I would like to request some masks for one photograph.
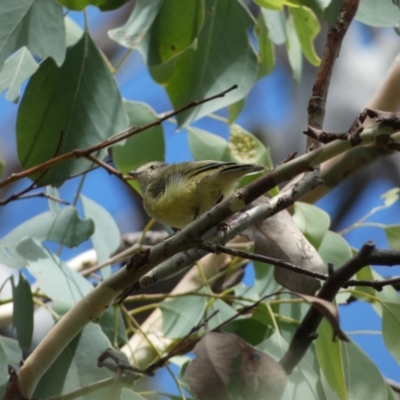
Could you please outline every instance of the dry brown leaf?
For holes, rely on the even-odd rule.
[[[201,400],[228,400],[247,399],[251,398],[269,400],[279,400],[286,384],[287,376],[280,364],[266,354],[249,345],[239,337],[230,333],[209,332],[204,335],[194,348],[196,358],[189,367],[188,372],[189,382],[194,393]]]
[[[314,247],[308,241],[298,228],[289,214],[285,209],[277,214],[248,229],[244,233],[249,239],[255,242],[255,253],[283,260],[291,263],[313,272],[326,273],[326,268],[322,259]],[[320,283],[317,279],[279,267],[275,267],[274,276],[277,282],[286,288],[297,292],[312,295],[320,288]],[[263,197],[252,203],[253,206],[262,202],[268,201],[267,197]]]
[[[348,341],[346,334],[341,330],[339,322],[339,315],[337,307],[332,303],[326,300],[317,297],[306,295],[299,293],[293,293],[303,299],[314,307],[327,319],[331,326],[333,330],[333,341],[337,337],[344,341]]]

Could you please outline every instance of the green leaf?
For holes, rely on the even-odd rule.
[[[8,56],[21,48],[25,45],[36,56],[42,59],[49,57],[53,58],[57,65],[61,65],[65,57],[65,31],[63,22],[62,7],[53,0],[2,0],[0,3],[0,70]]]
[[[133,391],[133,390],[127,388],[123,388],[121,394],[121,400],[147,400],[141,396]]]
[[[274,267],[270,265],[259,262],[253,262],[255,273],[255,288],[260,297],[273,293],[280,289],[280,285],[275,281],[274,276]]]
[[[382,0],[378,1],[372,0],[364,0],[361,1],[356,14],[355,19],[368,25],[378,27],[393,27],[397,25],[400,20],[400,11],[398,7],[394,5],[391,0]]]
[[[45,60],[30,80],[23,97],[17,118],[17,145],[19,158],[24,170],[55,157],[75,149],[91,147],[127,127],[127,118],[116,82],[101,54],[87,33],[72,47],[68,48],[65,63],[59,69],[52,60]],[[68,160],[49,169],[40,180],[40,184],[51,184],[58,187],[72,174],[84,172],[92,167],[92,162],[82,157]],[[104,149],[94,154],[101,159],[108,153]],[[32,179],[36,179],[41,175],[34,175]]]
[[[245,105],[245,98],[242,99],[232,104],[228,107],[228,123],[231,124],[235,121],[243,109]]]
[[[389,207],[395,203],[396,202],[397,202],[400,196],[400,188],[396,188],[398,187],[394,188],[393,188],[386,192],[381,195],[380,197],[383,201],[385,206],[388,207]]]
[[[127,22],[121,27],[108,31],[109,36],[121,45],[133,49],[137,47],[140,41],[144,38],[154,21],[163,3],[163,0],[154,0],[150,1],[146,0],[137,0],[133,10]]]
[[[388,242],[391,249],[395,250],[399,250],[400,248],[400,224],[396,225],[388,225],[384,227],[384,229],[386,236]]]
[[[5,165],[4,161],[0,160],[0,177],[3,175],[5,167]]]
[[[161,303],[160,308],[162,313],[163,323],[163,332],[165,337],[170,338],[179,338],[184,336],[202,320],[207,300],[206,297],[194,296],[189,295],[182,298],[175,298]]]
[[[273,167],[270,151],[260,140],[248,131],[236,124],[231,124],[230,128],[229,149],[234,160],[240,163],[253,163],[263,165],[270,169]]]
[[[303,358],[289,377],[282,396],[281,399],[300,400],[322,400],[321,394],[318,387],[319,377],[318,375],[310,363],[304,358]],[[276,333],[256,347],[259,348],[257,349],[264,351],[276,360],[279,360],[287,350],[288,344],[283,337]],[[309,357],[315,358],[315,356],[309,351]]]
[[[68,305],[73,305],[89,292],[92,288],[91,284],[77,272],[71,269],[67,266],[54,254],[50,252],[35,239],[29,238],[25,238],[20,242],[16,248],[20,255],[25,258],[29,272],[36,278],[38,286],[51,300],[62,302]]]
[[[324,318],[323,318],[317,330],[318,336],[317,340],[315,342],[316,355],[322,371],[330,386],[337,394],[341,400],[346,400],[346,380],[344,374],[342,353],[341,352],[341,343],[337,340],[333,340],[333,335],[332,328],[328,321]]]
[[[95,227],[94,232],[91,238],[93,245],[97,255],[97,260],[99,264],[107,260],[120,244],[120,231],[112,215],[105,209],[97,203],[81,194],[80,198],[82,202],[84,213],[87,218],[95,221]],[[109,270],[107,276],[111,274],[111,270],[109,266]],[[104,276],[105,269],[103,267],[102,271]]]
[[[273,11],[261,8],[261,13],[263,17],[268,30],[269,39],[276,45],[281,45],[285,43],[287,39],[285,20],[286,21],[283,11]]]
[[[128,336],[127,336],[123,317],[121,309],[118,307],[109,307],[97,323],[101,326],[102,330],[113,345],[125,345],[128,341]]]
[[[104,379],[115,376],[115,373],[105,368],[99,368],[97,365],[97,359],[104,351],[112,346],[101,330],[98,324],[93,323],[89,323],[78,336],[73,339],[70,344],[66,347],[47,372],[42,377],[34,393],[33,398],[47,398],[58,395],[68,393]],[[93,391],[77,398],[87,400],[110,399],[110,385],[101,390]]]
[[[62,211],[61,204],[57,201],[53,200],[52,198],[48,198],[47,201],[48,201],[49,211],[54,215],[59,213]],[[49,185],[45,187],[45,194],[54,198],[59,199],[60,197],[57,188],[56,188]]]
[[[130,0],[58,0],[60,4],[72,10],[81,11],[85,8],[92,5],[97,7],[103,11],[108,11],[116,9],[120,7]]]
[[[231,161],[229,154],[228,142],[223,138],[217,135],[213,134],[201,129],[192,127],[187,127],[189,145],[191,153],[195,161],[204,160]]]
[[[255,32],[258,38],[259,52],[259,64],[258,79],[259,79],[269,74],[273,69],[275,65],[275,56],[274,45],[270,39],[268,29],[264,20],[263,13],[259,13],[257,24],[255,28]],[[231,118],[230,118],[229,122],[232,123]]]
[[[91,219],[84,220],[80,219],[76,209],[72,206],[68,206],[61,209],[57,214],[50,211],[40,214],[28,220],[20,225],[0,240],[0,261],[11,267],[18,268],[22,268],[25,264],[24,260],[19,256],[15,249],[21,239],[28,236],[36,239],[39,241],[54,241],[71,248],[75,247],[87,239],[93,234],[95,227]]]
[[[205,318],[208,320],[207,325],[208,329],[213,329],[215,328],[233,316],[236,315],[236,311],[229,305],[221,299],[217,299],[210,302],[206,309],[205,314]],[[212,318],[208,319],[211,315],[214,314]]]
[[[147,130],[139,133],[128,138],[123,145],[119,144],[115,145],[112,149],[113,159],[118,169],[125,173],[134,170],[146,162],[155,161],[163,161],[165,154],[165,144],[162,125],[157,125]],[[143,126],[158,120],[158,117],[154,110],[145,103],[124,101],[124,103],[128,116],[130,126]],[[135,181],[129,181],[138,190],[140,185]]]
[[[0,335],[0,395],[2,397],[8,382],[9,372],[9,365],[18,366],[23,358],[22,352],[17,340],[13,339]]]
[[[66,31],[66,46],[68,47],[72,46],[78,42],[82,37],[84,32],[80,26],[71,18],[67,15],[64,18],[65,27]]]
[[[346,377],[346,383],[348,396],[347,399],[364,399],[368,398],[373,399],[385,399],[387,392],[385,383],[380,372],[375,364],[370,359],[353,341],[349,342],[341,342],[344,372]],[[363,369],[359,369],[361,365]]]
[[[160,9],[151,27],[142,41],[139,46],[139,50],[144,58],[148,66],[153,66],[165,63],[172,58],[182,53],[190,47],[194,47],[193,43],[200,33],[204,19],[204,7],[203,0],[182,1],[170,0],[164,0]]]
[[[301,3],[297,0],[255,0],[255,3],[261,6],[262,7],[273,10],[282,10],[283,6],[296,7],[298,7]]]
[[[303,61],[302,56],[301,45],[295,29],[294,19],[291,13],[287,20],[286,25],[287,39],[286,46],[288,54],[289,61],[292,71],[293,77],[296,83],[299,84],[301,78]]]
[[[367,301],[371,301],[371,296],[376,298],[376,290],[371,287],[365,286],[358,286],[355,288],[355,292],[361,292],[365,293],[370,296],[365,296],[361,295],[358,293],[353,293],[353,296],[359,299]],[[373,272],[371,267],[370,266],[366,266],[357,272],[356,277],[357,280],[374,280]]]
[[[255,346],[262,342],[270,334],[271,330],[266,324],[254,318],[243,318],[241,319],[237,319],[229,323],[222,328],[224,332],[227,332],[235,334],[239,336],[248,343]]]
[[[382,330],[384,341],[390,353],[394,356],[398,363],[400,363],[400,343],[398,334],[400,329],[400,304],[398,303],[382,302]]]
[[[316,53],[313,42],[320,30],[320,26],[318,20],[313,11],[305,7],[298,7],[296,8],[292,8],[291,11],[293,18],[294,24],[301,47],[304,55],[310,63],[314,66],[318,66],[320,63],[320,59]]]
[[[8,89],[6,96],[6,99],[12,102],[17,102],[20,95],[20,88],[23,82],[36,72],[38,65],[29,50],[24,46],[10,57],[5,63],[3,68],[0,72],[0,93]]]
[[[330,225],[330,217],[325,211],[311,204],[300,202],[296,202],[294,205],[294,210],[293,219],[299,229],[306,237],[311,244],[317,249],[319,248]]]
[[[334,24],[340,11],[341,7],[343,3],[343,0],[338,0],[334,1],[331,1],[328,7],[326,7],[323,14],[323,18],[329,23],[329,27],[332,27]]]
[[[201,100],[219,93],[230,88],[234,85],[238,85],[237,89],[231,91],[226,95],[190,109],[177,116],[179,126],[184,126],[204,116],[241,99],[247,94],[255,82],[257,73],[257,58],[248,38],[247,29],[255,24],[248,11],[240,2],[229,0],[221,0],[217,2],[206,0],[205,5],[206,13],[203,27],[197,41],[197,46],[189,49],[179,56],[172,59],[161,67],[151,67],[150,71],[154,79],[165,86],[173,106],[177,109],[195,100]]]
[[[19,275],[19,280],[17,286],[12,279],[13,308],[13,325],[16,330],[19,344],[24,349],[28,349],[31,345],[33,333],[34,311],[34,307],[30,285],[21,272]]]
[[[352,257],[351,249],[345,240],[341,236],[336,233],[331,231],[327,231],[318,249],[318,251],[325,263],[325,264],[332,263],[335,268],[339,268]]]

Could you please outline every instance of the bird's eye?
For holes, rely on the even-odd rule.
[[[155,165],[151,165],[150,164],[149,169],[154,170],[158,167]]]

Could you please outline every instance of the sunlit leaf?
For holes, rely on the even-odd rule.
[[[314,40],[320,30],[320,26],[317,18],[313,12],[309,8],[303,7],[299,7],[295,8],[292,8],[291,11],[293,18],[294,24],[301,47],[304,55],[310,63],[314,66],[319,66],[320,60],[315,50],[314,44]]]
[[[296,31],[293,16],[290,14],[287,20],[286,25],[287,38],[286,45],[289,61],[291,67],[294,80],[298,84],[300,80],[302,73],[303,61],[302,56],[301,45],[298,37]]]
[[[273,10],[280,10],[285,6],[293,7],[297,7],[302,3],[298,0],[255,0],[256,3],[262,7]]]
[[[339,268],[352,257],[352,254],[350,246],[347,243],[342,237],[336,233],[331,231],[327,231],[319,247],[318,251],[326,264],[332,263],[335,268]]]
[[[274,11],[261,8],[261,13],[264,19],[266,26],[268,30],[269,39],[276,45],[280,45],[286,42],[287,38],[286,29],[286,21],[285,16],[283,11]]]
[[[397,202],[400,196],[400,188],[393,188],[388,191],[382,194],[380,197],[383,201],[385,206],[388,207],[389,207],[395,203],[396,202]]]
[[[258,73],[258,78],[268,75],[273,69],[275,65],[275,56],[274,45],[270,39],[268,30],[262,13],[260,13],[258,17],[257,24],[255,30],[255,32],[258,38],[259,52],[259,63],[260,65]],[[233,122],[234,120],[229,122]]]

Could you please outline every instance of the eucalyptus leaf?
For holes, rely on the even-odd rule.
[[[400,343],[398,335],[400,328],[400,304],[396,303],[384,302],[382,305],[382,330],[384,341],[387,347],[390,352],[395,358],[398,363],[400,363]]]
[[[298,7],[290,9],[292,14],[295,28],[299,39],[302,50],[304,55],[310,63],[314,66],[318,66],[320,63],[320,59],[317,54],[313,42],[320,30],[320,25],[317,18],[311,9],[304,7]]]
[[[121,392],[121,400],[144,400],[146,399],[136,393],[132,390],[131,389],[123,388]]]
[[[384,228],[387,240],[391,249],[395,250],[399,250],[400,248],[400,224],[396,225],[386,225]]]
[[[301,77],[302,73],[303,63],[301,45],[298,37],[296,31],[294,20],[292,14],[290,14],[286,22],[286,27],[287,37],[286,46],[290,65],[292,70],[292,74],[296,84],[299,84]]]
[[[12,281],[13,301],[13,325],[16,331],[19,344],[24,349],[28,349],[31,345],[33,333],[34,311],[34,307],[30,284],[20,272],[19,277],[18,284],[15,284],[13,279]]]
[[[195,161],[205,160],[209,159],[219,161],[231,161],[229,155],[229,151],[228,142],[224,138],[201,129],[192,127],[187,127],[188,135],[189,147],[193,157]]]
[[[96,251],[98,263],[102,263],[108,259],[114,251],[116,251],[120,244],[120,231],[112,215],[104,208],[97,203],[82,194],[80,198],[82,202],[84,213],[87,218],[95,221],[95,227],[94,232],[91,238],[94,248]],[[109,270],[106,276],[110,275],[111,271],[109,266]],[[105,269],[103,267],[102,271],[104,276]]]
[[[335,268],[339,268],[352,257],[351,249],[343,237],[332,231],[327,231],[318,249],[318,251],[325,263],[325,264],[332,263]]]
[[[50,252],[35,239],[29,238],[25,238],[17,245],[16,250],[26,261],[28,270],[36,279],[39,287],[50,299],[61,302],[71,306],[77,302],[92,289],[92,285],[81,275],[67,266],[54,254]]]
[[[63,21],[62,8],[58,3],[52,0],[2,0],[0,3],[0,70],[5,60],[14,52],[25,46],[36,56],[42,59],[50,57],[59,65],[63,63],[65,56],[65,31]]]
[[[315,248],[318,249],[322,242],[324,237],[327,232],[330,225],[330,217],[326,212],[319,208],[313,205],[307,203],[299,202],[294,203],[294,210],[293,219],[296,224],[300,230],[306,237]]]
[[[97,359],[104,351],[112,346],[97,323],[89,323],[78,336],[74,338],[42,377],[34,393],[33,398],[47,398],[58,395],[68,393],[104,379],[113,377],[116,374],[105,368],[99,368],[97,365]],[[106,387],[101,390],[92,391],[75,399],[94,400],[110,398],[110,387]]]
[[[21,268],[25,266],[25,262],[15,249],[19,242],[25,237],[31,237],[41,241],[54,241],[59,243],[68,247],[75,247],[87,239],[93,234],[95,226],[92,219],[81,220],[74,206],[68,206],[58,210],[60,212],[48,211],[38,215],[24,222],[0,240],[0,261],[11,267],[17,268]]]
[[[372,0],[365,0],[361,1],[356,14],[355,19],[365,24],[370,26],[381,27],[393,27],[400,23],[400,11],[398,7],[394,5],[392,0],[382,0],[378,1]]]
[[[187,295],[182,302],[182,298],[175,298],[161,303],[160,308],[162,313],[163,323],[163,332],[165,337],[170,338],[179,338],[189,333],[191,329],[195,327],[200,322],[203,317],[204,312],[207,299],[204,297]]]
[[[208,329],[213,329],[220,325],[233,316],[236,315],[236,311],[229,305],[221,299],[217,299],[210,302],[206,309],[205,316],[207,320],[207,325]],[[214,315],[210,319],[211,315]]]
[[[103,11],[108,11],[113,10],[120,7],[130,0],[58,0],[60,4],[61,4],[71,10],[81,11],[85,8],[89,6],[95,6],[99,8]]]
[[[396,202],[397,202],[400,196],[400,188],[396,187],[397,188],[393,188],[386,192],[381,195],[380,197],[383,201],[385,206],[388,207],[389,207],[395,203]]]
[[[245,98],[242,99],[232,104],[228,107],[228,123],[231,124],[235,121],[243,109],[245,105]],[[260,61],[261,65],[263,62],[264,61]]]
[[[38,65],[28,48],[24,46],[6,60],[3,68],[0,72],[0,93],[8,89],[6,96],[6,99],[12,102],[17,102],[19,98],[21,90],[21,86],[25,80],[35,73],[38,67]]]
[[[224,96],[197,106],[181,113],[177,117],[179,126],[184,126],[206,115],[231,104],[243,98],[249,91],[255,82],[258,68],[256,55],[248,39],[247,30],[254,25],[254,21],[248,11],[240,2],[229,0],[221,0],[216,3],[212,0],[205,0],[206,17],[195,48],[190,48],[180,55],[163,64],[161,70],[156,67],[150,67],[150,72],[155,80],[165,86],[170,99],[176,110],[194,100],[198,101],[217,94],[230,88],[234,85],[238,85],[237,89],[231,91]]]
[[[347,400],[346,389],[346,382],[341,349],[341,342],[337,340],[333,340],[332,329],[327,320],[323,319],[322,320],[319,325],[317,333],[318,333],[318,337],[316,341],[316,355],[322,371],[330,386],[337,394],[340,400]]]
[[[263,14],[264,13],[260,13],[258,17],[255,32],[258,38],[259,52],[259,64],[258,79],[259,79],[271,73],[275,65],[275,54],[274,45],[272,41],[270,40],[269,35],[268,26],[267,28]],[[231,116],[228,122],[232,123]]]
[[[260,9],[261,13],[265,22],[265,24],[268,29],[268,35],[270,40],[276,45],[281,45],[285,43],[287,39],[287,36],[285,22],[285,16],[283,11],[274,11],[263,8]]]
[[[65,27],[66,31],[66,46],[69,47],[74,45],[75,44],[80,40],[84,33],[83,29],[71,18],[67,15],[64,18]]]
[[[137,0],[133,10],[127,22],[123,26],[109,31],[108,33],[110,37],[121,45],[132,49],[136,48],[140,42],[144,38],[154,21],[163,3],[163,0]]]
[[[153,66],[166,63],[172,58],[177,56],[193,45],[201,30],[204,18],[204,4],[203,0],[197,0],[178,2],[175,0],[164,0],[158,13],[153,23],[141,42],[138,49],[143,56],[148,66]]]
[[[0,335],[0,395],[2,396],[4,392],[8,382],[9,372],[9,365],[17,367],[23,358],[21,349],[19,345],[17,340]]]
[[[99,50],[86,32],[81,39],[72,47],[68,48],[65,62],[59,69],[51,59],[43,62],[30,80],[23,97],[17,116],[17,147],[19,159],[22,165],[26,169],[73,150],[86,148],[95,145],[127,127],[128,121],[115,79]],[[59,186],[72,174],[84,172],[93,166],[93,161],[75,157],[51,167],[45,174],[34,174],[31,179],[40,179],[40,183]],[[107,153],[104,149],[93,154],[102,160]]]

